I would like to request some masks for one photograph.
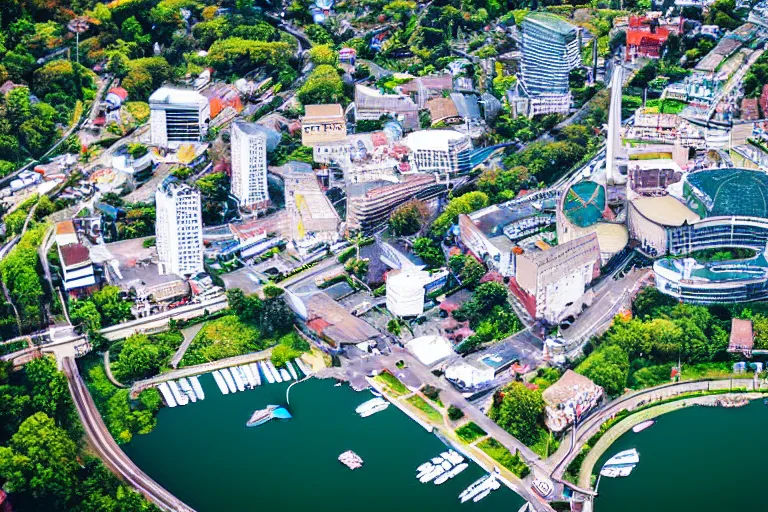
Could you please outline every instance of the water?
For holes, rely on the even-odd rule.
[[[746,510],[767,510],[761,503],[760,493],[764,482],[760,462],[760,457],[768,451],[768,439],[760,435],[768,421],[768,408],[759,400],[745,407],[734,409],[693,407],[660,416],[654,426],[638,434],[629,431],[616,442],[600,460],[600,466],[611,456],[622,450],[636,448],[640,454],[640,462],[628,478],[602,478],[599,487],[599,495],[595,503],[595,512],[645,512],[649,511],[702,512],[716,512]]]
[[[284,404],[287,384],[267,384],[255,389],[222,396],[211,375],[199,378],[207,397],[204,401],[160,411],[156,429],[148,435],[137,436],[124,450],[147,474],[199,512],[212,512],[224,510],[321,510],[389,512],[400,510],[480,511],[517,510],[524,502],[519,496],[503,486],[480,502],[460,504],[457,494],[483,474],[482,469],[473,464],[458,476],[440,486],[419,483],[415,478],[415,467],[446,450],[445,445],[393,406],[368,418],[361,418],[353,411],[359,404],[373,397],[369,392],[357,393],[346,386],[334,387],[331,380],[310,379],[291,389],[291,411],[293,419],[285,422],[273,421],[258,427],[246,428],[245,423],[254,410],[270,404]],[[364,466],[354,472],[338,462],[337,457],[350,448],[363,458]]]

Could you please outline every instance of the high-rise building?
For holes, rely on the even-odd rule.
[[[411,158],[411,163],[418,172],[426,173],[455,174],[462,172],[467,172],[471,170],[470,154],[472,150],[472,145],[468,136],[460,132],[451,130],[422,130],[411,133],[406,140],[406,146],[412,151]]]
[[[156,243],[159,261],[158,265],[160,274],[174,274],[182,276],[193,275],[203,271],[203,247],[201,205],[200,195],[198,191],[180,182],[176,178],[168,177],[156,192]]]
[[[231,192],[238,200],[240,206],[252,210],[265,210],[269,202],[267,179],[267,134],[265,128],[256,123],[237,122],[233,123],[231,133],[231,155],[232,159]]]
[[[526,107],[529,115],[553,113],[566,113],[570,110],[571,96],[569,86],[569,72],[580,64],[581,58],[577,28],[559,17],[546,13],[530,13],[522,22],[522,42],[521,83],[516,93],[528,100]]]
[[[149,98],[150,112],[150,140],[153,145],[164,147],[177,146],[181,144],[200,142],[207,131],[210,118],[210,108],[208,100],[196,91],[166,87],[162,87],[153,93]]]

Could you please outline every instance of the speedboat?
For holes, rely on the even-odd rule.
[[[622,477],[630,476],[629,475],[635,467],[633,464],[629,466],[615,467],[605,467],[600,471],[600,475],[611,478]]]
[[[473,502],[477,503],[483,499],[493,491],[500,488],[500,483],[495,478],[483,491],[473,498]]]
[[[631,465],[639,463],[639,454],[636,449],[631,449],[620,452],[611,458],[606,462],[604,466],[616,466]]]
[[[449,461],[446,460],[441,463],[441,467],[446,471],[447,471],[451,470],[453,466]]]
[[[445,469],[441,466],[435,466],[433,469],[423,476],[418,480],[422,483],[426,483],[436,478],[444,473]]]
[[[356,413],[361,414],[368,410],[373,408],[382,404],[388,403],[382,398],[373,398],[359,405],[355,410]]]
[[[384,410],[389,407],[389,403],[385,401],[383,403],[379,403],[363,411],[360,415],[363,419],[376,413]]]
[[[638,433],[649,428],[655,424],[655,420],[648,420],[643,422],[642,422],[634,426],[632,429],[634,433]]]
[[[461,463],[445,473],[439,477],[434,481],[435,485],[440,485],[446,481],[456,476],[468,467],[468,463]]]
[[[454,464],[459,464],[464,461],[464,457],[452,449],[447,452],[441,454],[444,458]]]
[[[483,493],[488,489],[492,488],[496,479],[495,475],[486,475],[474,483],[459,495],[461,503],[468,501]]]
[[[441,463],[445,460],[441,457],[435,457],[431,459],[431,462],[436,465],[442,464]]]
[[[546,480],[535,479],[532,484],[531,488],[538,494],[545,499],[549,497],[552,493],[554,489],[552,484]]]

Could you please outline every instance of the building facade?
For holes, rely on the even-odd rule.
[[[153,93],[149,98],[150,112],[150,138],[151,144],[162,147],[174,147],[181,144],[196,143],[200,142],[207,132],[210,119],[210,107],[207,99],[196,91],[166,87],[162,87]]]
[[[258,211],[266,209],[269,203],[269,197],[267,181],[267,135],[264,128],[257,124],[238,122],[233,123],[231,133],[231,192],[238,200],[239,205],[244,208]]]
[[[305,116],[301,118],[302,134],[302,144],[311,147],[318,143],[324,143],[344,140],[347,135],[346,123],[343,110],[340,104],[325,104],[321,105],[305,105]]]
[[[471,141],[467,135],[453,130],[425,130],[412,133],[406,138],[406,144],[412,152],[410,158],[415,171],[426,173],[455,174],[467,172],[471,170],[470,154],[472,149]]]
[[[392,271],[387,275],[386,286],[386,304],[389,311],[398,316],[403,317],[420,315],[424,312],[425,294],[429,290],[433,290],[445,285],[448,275],[447,268],[431,272],[414,267],[398,271]]]
[[[158,268],[160,274],[174,274],[182,276],[194,275],[204,270],[201,206],[200,192],[172,178],[167,178],[156,192],[156,243],[158,255]]]

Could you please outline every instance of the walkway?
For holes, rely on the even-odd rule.
[[[170,361],[170,366],[177,369],[179,364],[191,343],[205,324],[202,322],[181,330],[184,340],[179,348]]]
[[[110,435],[80,374],[73,358],[64,358],[63,363],[63,369],[68,379],[70,392],[90,445],[102,461],[119,477],[131,485],[162,510],[172,512],[193,512],[195,511],[158,484],[136,466],[131,459],[127,457]]]
[[[104,352],[103,358],[103,362],[105,370],[106,375],[108,379],[111,383],[120,388],[125,388],[128,387],[118,381],[113,375],[111,368],[110,360],[109,355],[109,350]]]
[[[166,381],[207,373],[220,369],[247,364],[267,359],[271,357],[272,347],[265,350],[210,362],[175,370],[143,380],[135,382],[131,388],[131,396],[136,397],[141,391],[145,389]]]

